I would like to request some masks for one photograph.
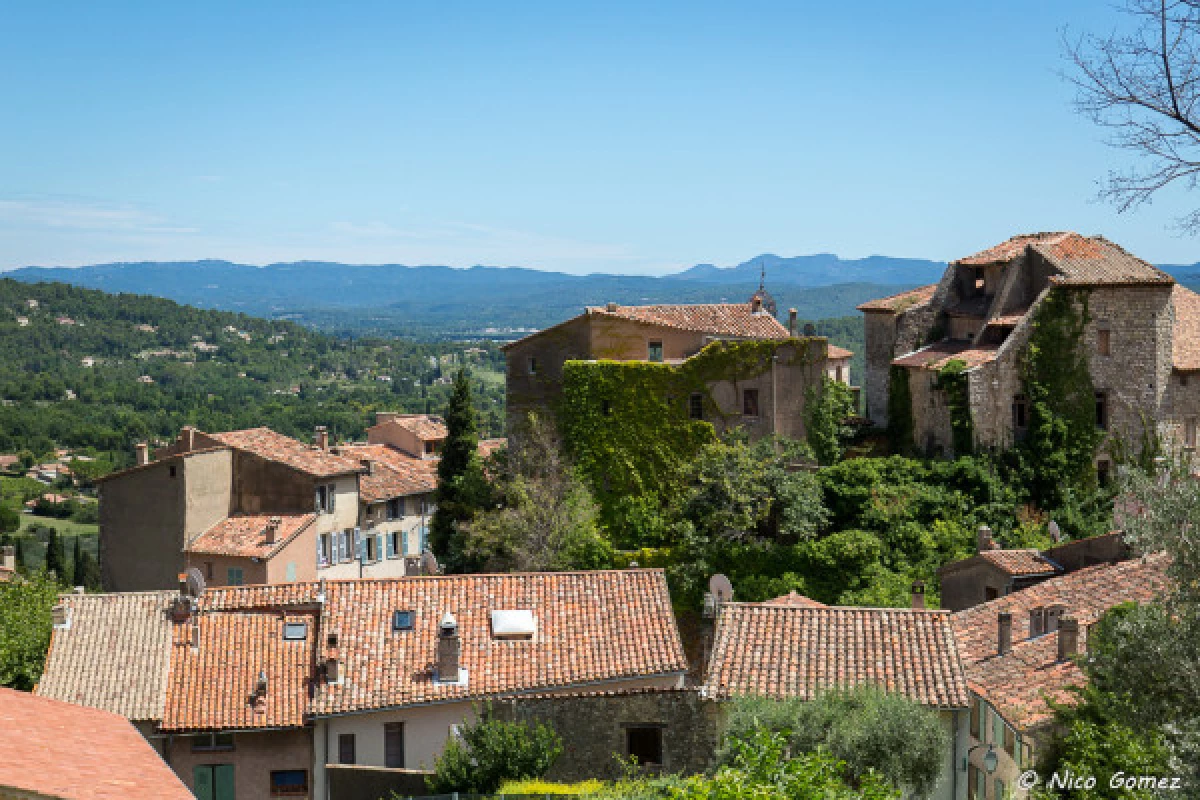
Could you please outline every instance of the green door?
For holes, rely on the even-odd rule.
[[[215,765],[213,769],[215,778],[214,783],[215,790],[213,800],[235,800],[234,777],[234,767],[230,764]]]
[[[213,791],[213,771],[211,766],[204,765],[194,767],[194,773],[193,790],[197,800],[214,800]]]
[[[234,779],[234,767],[230,764],[202,765],[194,767],[194,794],[198,800],[235,800]]]

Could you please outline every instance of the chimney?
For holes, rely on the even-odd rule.
[[[361,462],[364,467],[365,467],[367,475],[374,475],[374,462],[369,459],[363,459]]]
[[[16,550],[15,546],[8,545],[0,548],[0,568],[12,571],[16,571]]]
[[[278,516],[274,516],[269,518],[264,532],[266,543],[271,544],[275,543],[277,539],[280,527],[282,523],[282,519]]]
[[[751,311],[756,314],[761,313],[762,309],[762,298],[756,295],[751,299]]]
[[[923,609],[926,607],[925,600],[925,583],[922,581],[917,581],[912,584],[911,590],[912,592],[912,609]]]
[[[149,463],[149,450],[148,443],[144,442],[135,443],[135,463],[139,466],[144,465]]]
[[[256,697],[261,698],[266,697],[268,686],[268,680],[265,671],[260,670],[256,684],[255,693]]]
[[[461,641],[458,633],[456,620],[451,612],[447,611],[440,623],[437,651],[437,678],[439,682],[447,683],[449,682],[458,683],[460,674]]]
[[[789,335],[793,337],[797,336],[798,313],[796,308],[790,308],[788,312],[788,327]]]
[[[182,452],[190,452],[195,449],[195,438],[196,428],[189,425],[182,427],[179,438],[179,450]]]
[[[983,552],[996,549],[995,543],[992,538],[992,532],[989,526],[985,525],[981,525],[978,529],[977,536],[977,552]]]
[[[608,302],[606,305],[606,311],[611,313],[616,312],[618,308],[618,304],[614,302]]]
[[[325,676],[326,682],[335,684],[339,682],[339,661],[334,657],[329,657],[325,663]]]
[[[52,625],[55,627],[62,627],[66,626],[68,619],[68,611],[65,605],[59,603],[52,606]]]
[[[1058,620],[1058,661],[1066,661],[1078,653],[1079,635],[1079,621],[1073,617],[1063,616]]]
[[[328,449],[329,440],[326,426],[317,426],[315,429],[315,446],[323,451]]]
[[[998,613],[998,655],[1004,655],[1012,651],[1012,613],[1007,611]]]
[[[177,573],[177,582],[179,594],[185,596],[189,594],[187,580],[187,572]]]

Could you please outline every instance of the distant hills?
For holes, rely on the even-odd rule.
[[[725,269],[706,263],[669,276],[655,277],[596,274],[580,276],[515,267],[476,266],[465,270],[441,266],[359,265],[319,262],[278,263],[260,267],[217,261],[118,263],[70,268],[25,267],[3,275],[26,282],[58,281],[113,293],[122,292],[155,295],[198,307],[237,311],[265,317],[283,317],[327,330],[359,334],[374,333],[414,336],[421,338],[472,335],[509,337],[521,331],[545,327],[579,312],[583,306],[608,302],[639,303],[744,301],[758,287],[760,270],[765,268],[767,288],[776,297],[782,317],[788,307],[796,307],[804,320],[853,315],[854,306],[867,299],[938,279],[946,266],[939,262],[878,256],[847,261],[829,253],[789,258],[766,254]]]

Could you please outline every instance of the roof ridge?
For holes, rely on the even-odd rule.
[[[769,601],[759,601],[739,602],[735,601],[722,604],[722,607],[739,607],[796,610],[820,612],[829,611],[874,611],[948,614],[952,613],[948,609],[934,608],[891,607],[873,606],[848,606],[826,605],[814,606],[773,603]]]

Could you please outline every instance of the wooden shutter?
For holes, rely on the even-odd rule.
[[[214,800],[213,791],[213,767],[206,765],[194,766],[193,779],[193,792],[198,800]]]
[[[213,766],[214,783],[213,800],[235,800],[234,766],[230,764],[222,764]]]

